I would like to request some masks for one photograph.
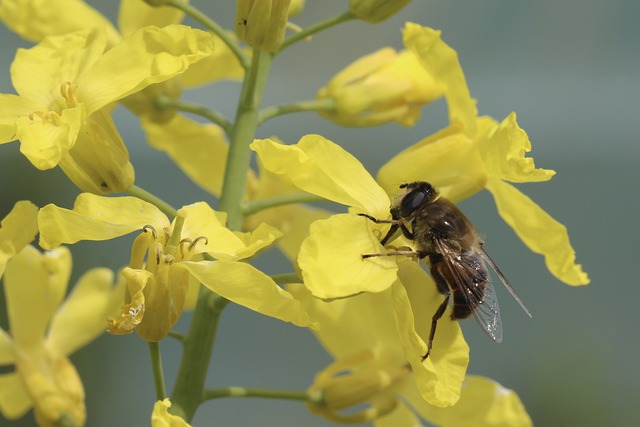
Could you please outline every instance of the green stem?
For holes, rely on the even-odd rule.
[[[169,331],[168,336],[169,337],[174,339],[184,344],[185,340],[185,336],[182,334],[177,332],[171,331]]]
[[[158,342],[148,342],[149,349],[151,361],[151,364],[156,392],[156,400],[164,400],[167,396],[165,384],[160,351]]]
[[[290,46],[312,35],[334,26],[348,21],[356,19],[355,15],[348,11],[345,13],[313,25],[291,36],[284,41],[280,48],[278,53],[281,52]]]
[[[238,387],[227,387],[223,388],[208,389],[203,392],[203,401],[219,398],[235,397],[244,398],[264,398],[290,400],[295,400],[318,404],[322,404],[323,398],[321,391],[313,392],[293,390],[269,389]]]
[[[316,195],[307,193],[295,193],[293,194],[288,194],[262,199],[252,201],[244,205],[243,210],[244,215],[248,216],[267,209],[290,204],[303,203],[324,202],[328,200]]]
[[[184,351],[172,395],[172,404],[170,412],[183,418],[188,422],[192,419],[199,404],[201,403],[205,380],[216,336],[219,320],[224,308],[229,301],[213,293],[203,286],[200,291],[196,307],[188,333],[184,341]]]
[[[259,118],[259,123],[262,123],[268,120],[281,115],[300,112],[311,111],[329,111],[335,109],[335,100],[326,98],[328,99],[323,99],[303,101],[267,107],[260,111]]]
[[[133,184],[127,191],[128,194],[142,200],[152,204],[162,211],[166,215],[170,218],[175,218],[177,210],[163,200],[159,198],[151,193]]]
[[[282,274],[272,275],[270,276],[273,281],[279,284],[292,283],[301,283],[302,281],[301,277],[296,273],[284,273],[286,274]]]
[[[230,147],[227,159],[224,181],[219,207],[221,211],[227,212],[228,216],[227,226],[234,231],[241,228],[244,217],[242,210],[242,205],[246,187],[247,173],[250,167],[251,155],[250,145],[254,138],[258,124],[258,114],[266,81],[272,58],[271,54],[254,49],[253,61],[244,81],[236,115],[236,119],[230,139]]]
[[[174,100],[164,94],[155,99],[155,104],[157,108],[161,110],[168,109],[173,109],[198,115],[207,119],[221,127],[228,136],[230,134],[233,124],[219,112],[197,103],[190,102],[179,100]]]
[[[250,58],[246,55],[235,41],[229,36],[227,32],[214,21],[195,7],[181,0],[169,0],[167,4],[183,11],[187,15],[204,25],[208,30],[215,34],[226,44],[236,57],[243,69],[247,70],[251,62]]]

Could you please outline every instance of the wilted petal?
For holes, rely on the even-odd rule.
[[[503,122],[493,127],[478,137],[477,144],[479,152],[482,157],[487,174],[503,180],[515,182],[535,182],[546,181],[552,178],[555,172],[551,170],[536,169],[533,158],[526,157],[526,153],[531,152],[531,143],[526,133],[517,123],[515,113],[511,113]]]
[[[18,201],[6,217],[1,220],[0,227],[0,277],[4,272],[7,261],[22,250],[28,244],[33,241],[37,233],[37,220],[38,208],[32,203],[28,201]]]
[[[64,209],[51,204],[45,206],[39,211],[38,220],[40,235],[40,246],[47,249],[55,247],[62,243],[72,244],[82,240],[107,240],[124,235],[137,230],[141,230],[145,225],[152,225],[157,231],[169,226],[168,219],[160,210],[153,205],[134,197],[107,197],[99,196],[88,193],[82,193],[76,199],[73,210]]]
[[[142,125],[147,134],[147,140],[151,146],[166,153],[189,178],[204,189],[214,195],[219,196],[221,192],[226,164],[227,153],[229,148],[222,129],[216,125],[208,124],[199,124],[181,115],[177,114],[168,122],[160,124],[145,118],[141,120]]]
[[[42,342],[51,317],[64,297],[71,272],[71,256],[69,250],[63,247],[49,252],[41,253],[32,246],[26,246],[20,253],[13,257],[7,265],[4,280],[9,322],[13,339],[17,347],[29,348]]]
[[[403,37],[404,45],[418,56],[425,68],[437,83],[441,85],[448,106],[450,123],[462,123],[464,132],[468,135],[475,135],[476,129],[475,121],[477,114],[476,101],[471,97],[462,68],[459,62],[457,52],[440,39],[441,32],[430,28],[411,23],[407,23],[403,31]]]
[[[187,270],[204,285],[219,295],[259,313],[304,327],[314,327],[313,323],[299,302],[288,292],[283,290],[269,277],[247,263],[220,260],[212,262],[182,262],[175,265]]]
[[[191,427],[188,423],[178,416],[170,414],[168,410],[171,406],[171,401],[167,398],[162,401],[157,401],[154,405],[153,411],[151,417],[152,427]]]
[[[427,359],[421,360],[427,349],[427,342],[431,325],[431,319],[444,299],[426,272],[416,263],[406,260],[400,263],[399,276],[400,282],[395,283],[392,290],[394,312],[398,329],[406,356],[412,367],[415,382],[423,398],[430,404],[441,407],[450,406],[458,402],[469,359],[469,348],[463,337],[458,321],[451,321],[448,309],[439,321],[431,353]]]
[[[520,238],[532,251],[543,255],[548,269],[556,277],[569,285],[584,285],[590,282],[587,274],[582,271],[581,265],[575,263],[575,252],[570,243],[566,227],[554,219],[527,196],[511,185],[494,178],[487,181],[487,188],[493,195],[499,214],[512,228]]]
[[[107,105],[138,91],[152,84],[167,80],[185,71],[190,65],[213,53],[214,49],[212,36],[207,32],[180,25],[173,25],[162,28],[152,27],[142,28],[105,53],[77,82],[78,88],[77,95],[86,105],[88,115]]]
[[[298,261],[305,284],[315,297],[325,299],[343,298],[365,292],[380,292],[390,287],[396,279],[397,269],[395,257],[375,257],[363,259],[362,254],[372,254],[384,252],[384,248],[379,244],[379,238],[373,233],[373,223],[365,218],[348,214],[341,214],[311,223],[309,236],[301,245]]]
[[[124,286],[117,288],[113,286],[114,273],[110,270],[105,268],[96,268],[87,272],[80,278],[70,294],[53,317],[46,342],[48,347],[58,355],[69,355],[90,342],[106,330],[106,316],[114,315],[124,300]]]
[[[306,135],[295,145],[283,145],[268,139],[254,141],[251,146],[253,150],[257,152],[264,167],[272,173],[287,175],[296,186],[305,191],[345,205],[355,207],[374,216],[382,217],[388,215],[389,209],[389,198],[357,159],[336,144],[318,135]]]

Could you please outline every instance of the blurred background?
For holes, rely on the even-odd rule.
[[[407,20],[443,30],[443,39],[457,50],[473,97],[477,98],[480,113],[502,120],[510,111],[517,111],[520,126],[529,133],[537,166],[558,171],[552,182],[518,186],[568,228],[578,259],[592,279],[588,287],[572,288],[557,281],[545,268],[543,258],[528,251],[497,214],[491,197],[485,191],[460,204],[487,240],[487,249],[535,315],[529,320],[506,292],[499,288],[505,339],[499,346],[490,341],[473,321],[462,322],[472,352],[469,373],[490,377],[517,391],[537,426],[640,426],[637,315],[640,292],[636,271],[639,206],[638,194],[640,67],[640,32],[637,25],[640,3],[630,0],[543,0],[532,2],[449,0],[415,1],[395,17],[377,26],[353,21],[314,37],[310,43],[300,43],[277,58],[268,83],[264,105],[313,98],[317,89],[348,63],[383,46],[402,47],[400,30]],[[304,389],[331,359],[309,332],[256,314],[241,307],[229,306],[223,316],[207,381],[208,387],[239,386]],[[147,345],[135,336],[117,337],[105,335],[71,357],[85,383],[89,426],[147,426],[154,396]],[[364,163],[373,175],[390,156],[446,125],[446,104],[439,102],[426,108],[419,124],[410,130],[393,124],[375,129],[342,129],[310,113],[286,116],[270,121],[258,130],[258,138],[276,135],[291,144],[307,133],[318,133],[344,146]],[[29,198],[40,206],[52,202],[70,208],[78,192],[59,170],[37,172],[19,152],[18,142],[0,146],[0,210],[3,217],[17,200]],[[130,150],[137,177],[136,184],[156,193],[175,206],[211,198],[193,186],[164,155],[147,147],[135,118],[120,106],[115,113],[115,121]],[[193,422],[194,426],[322,426],[328,423],[310,414],[301,403],[252,399],[223,399],[203,404]],[[73,246],[75,278],[91,267],[104,266],[116,269],[127,263],[131,236],[105,244],[88,242]],[[187,99],[212,105],[231,118],[235,110],[239,84],[226,83],[184,94]],[[0,30],[0,92],[13,93],[8,71],[17,47],[32,46],[2,26]],[[303,27],[343,12],[348,1],[308,0],[304,13],[292,20]],[[233,27],[234,2],[191,1],[227,29]],[[171,390],[179,359],[179,344],[168,338],[161,345],[167,385]],[[271,274],[291,270],[279,256],[259,257],[257,264]],[[87,1],[115,21],[117,2]],[[13,425],[0,418],[0,425],[32,426],[32,414]],[[189,313],[180,320],[177,330],[187,331]],[[0,301],[0,318],[6,319],[4,299]]]

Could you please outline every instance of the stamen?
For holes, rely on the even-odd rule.
[[[152,225],[144,225],[142,229],[144,233],[145,232],[151,232],[154,238],[154,240],[157,239],[157,233],[155,229]]]
[[[204,241],[204,245],[208,245],[208,238],[205,236],[199,236],[189,245],[188,250],[189,251],[193,250],[193,249],[199,241]]]
[[[62,96],[66,101],[67,107],[72,108],[77,106],[77,101],[75,97],[75,91],[77,87],[76,85],[68,81],[61,85],[60,91]]]

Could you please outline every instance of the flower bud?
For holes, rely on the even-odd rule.
[[[357,60],[333,77],[327,86],[319,90],[317,99],[333,99],[335,103],[335,110],[320,112],[322,116],[338,124],[345,126],[375,126],[390,122],[396,122],[405,126],[413,126],[419,118],[421,106],[441,96],[443,91],[420,63],[419,59],[410,51],[395,52],[392,48],[385,48]]]
[[[363,351],[339,360],[330,365],[318,374],[308,392],[321,392],[323,397],[321,404],[307,404],[309,410],[331,421],[341,423],[366,423],[388,414],[397,406],[397,400],[394,393],[395,386],[408,376],[409,372],[409,367],[402,367],[395,369],[379,366],[372,351]],[[342,414],[338,411],[347,410],[356,407],[360,408],[365,405],[364,409],[347,414]]]
[[[262,50],[271,52],[277,50],[283,42],[291,0],[238,0],[236,4],[236,16],[235,27],[237,36],[254,49]]]
[[[397,13],[408,4],[412,0],[350,0],[349,8],[352,13],[362,20],[372,23],[377,23],[385,20]]]
[[[305,4],[305,0],[291,0],[288,16],[293,17],[298,15],[303,11]]]
[[[134,183],[134,172],[133,167],[129,160],[129,154],[108,112],[103,109],[92,114],[81,128],[74,146],[61,160],[59,165],[70,180],[82,190],[96,194],[106,194],[125,191]]]

